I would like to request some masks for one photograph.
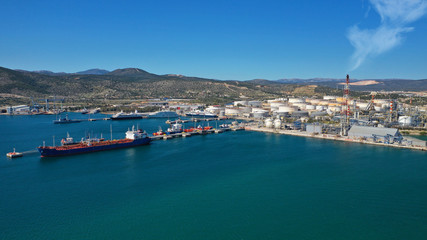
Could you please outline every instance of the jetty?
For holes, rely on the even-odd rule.
[[[193,118],[191,119],[182,120],[180,119],[172,121],[168,120],[164,123],[168,124],[182,123],[195,122],[205,122],[216,121],[227,120],[231,118]]]
[[[222,133],[228,131],[236,131],[235,129],[238,127],[227,127],[229,128],[224,128],[205,130],[196,130],[192,132],[184,132],[172,134],[166,134],[162,135],[150,136],[150,137],[153,141],[158,140],[167,140],[175,138],[184,137],[190,137],[196,135],[203,135],[217,133]],[[243,127],[239,127],[239,130],[244,130],[244,128]]]

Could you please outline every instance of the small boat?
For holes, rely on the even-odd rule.
[[[70,123],[74,123],[81,122],[81,120],[77,120],[69,119],[68,117],[68,113],[65,118],[60,118],[56,120],[53,121],[54,124]]]
[[[166,133],[161,129],[163,128],[159,127],[159,131],[158,131],[152,134],[155,136],[165,135]]]
[[[16,153],[15,149],[14,147],[13,152],[10,152],[6,154],[7,157],[12,158],[22,157],[23,155],[23,153],[17,152]]]

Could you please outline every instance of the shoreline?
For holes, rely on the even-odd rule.
[[[311,134],[306,132],[302,132],[297,130],[288,130],[268,128],[263,127],[251,126],[250,125],[245,127],[245,130],[250,131],[264,132],[296,136],[302,137],[306,137],[322,139],[339,141],[359,143],[366,144],[382,146],[401,148],[416,150],[427,151],[427,146],[419,146],[403,145],[395,143],[391,144],[388,144],[380,142],[376,142],[365,140],[350,138],[337,135],[327,134]],[[409,140],[412,138],[404,137]]]

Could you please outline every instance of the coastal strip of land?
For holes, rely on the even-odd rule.
[[[297,130],[288,130],[269,128],[263,127],[259,127],[253,124],[249,124],[245,126],[245,130],[250,131],[254,131],[272,133],[290,135],[294,136],[307,137],[322,139],[350,142],[358,143],[375,145],[391,147],[410,149],[416,150],[427,151],[426,141],[424,141],[417,139],[417,142],[424,143],[419,145],[407,145],[403,144],[395,143],[390,144],[382,142],[376,142],[372,140],[366,140],[359,138],[351,138],[347,136],[343,136],[334,134],[315,134]],[[405,136],[404,138],[409,141],[416,140],[413,138]]]

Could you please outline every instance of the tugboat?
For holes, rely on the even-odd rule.
[[[146,145],[150,143],[151,139],[146,132],[139,129],[135,130],[134,125],[131,130],[127,130],[125,139],[113,140],[105,140],[102,138],[91,138],[85,139],[83,138],[81,142],[76,144],[57,146],[43,146],[37,147],[42,157],[52,157],[69,155],[86,153],[100,151],[122,148],[133,147],[135,146]]]
[[[22,157],[23,155],[23,153],[17,152],[16,153],[15,148],[13,148],[13,152],[10,152],[6,154],[7,157],[12,158]]]
[[[154,136],[165,135],[166,134],[159,125],[159,130],[157,132],[153,133]]]
[[[173,123],[170,127],[170,128],[167,129],[166,134],[172,134],[179,133],[183,132],[182,124],[176,123],[174,125]]]

